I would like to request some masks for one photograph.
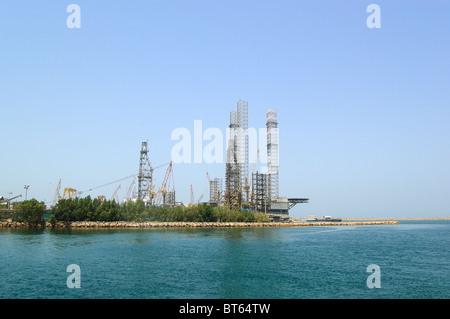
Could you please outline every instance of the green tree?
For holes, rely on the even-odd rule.
[[[46,207],[44,202],[39,202],[33,198],[34,199],[24,201],[15,206],[15,209],[13,217],[14,220],[17,221],[29,223],[31,225],[36,226],[39,224],[44,225],[45,223],[43,216],[46,211]]]
[[[193,206],[185,207],[184,209],[185,217],[185,221],[190,222],[201,222],[202,220],[202,218],[199,212],[198,206],[194,205]]]
[[[60,199],[55,206],[52,211],[52,216],[51,220],[59,221],[67,223],[68,222],[74,221],[76,220],[75,216],[75,212],[76,206],[77,204],[73,198],[69,198],[71,199]]]
[[[203,222],[213,222],[217,220],[212,207],[211,205],[204,203],[203,204],[197,205],[200,217]]]

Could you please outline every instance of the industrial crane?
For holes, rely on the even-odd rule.
[[[137,175],[135,175],[132,182],[129,187],[128,189],[126,198],[127,200],[130,199],[132,188],[135,182],[136,178]]]
[[[55,206],[58,200],[61,199],[60,191],[61,185],[61,179],[59,179],[59,181],[58,185],[55,189],[55,193],[54,198],[52,204],[52,206]],[[52,186],[54,185],[52,184],[51,184]]]
[[[0,203],[3,202],[9,202],[16,198],[21,197],[23,196],[21,195],[19,195],[14,197],[6,199],[2,196],[0,196]]]
[[[70,199],[76,197],[77,191],[76,189],[70,188],[64,188],[64,191],[62,199],[66,199],[66,198]],[[67,193],[67,198],[66,196]]]
[[[205,192],[203,192],[197,202],[197,204],[199,204],[203,197]]]
[[[172,184],[171,186],[174,187],[173,178],[173,174],[172,163],[171,161],[168,168],[167,168],[165,176],[161,186],[156,196],[155,203],[156,206],[159,206],[161,203],[161,199],[163,199],[163,205],[165,205],[165,196],[167,192],[167,189],[170,188],[170,181],[169,177],[171,176],[172,178]],[[168,185],[169,182],[169,187]]]
[[[117,204],[118,202],[119,204],[118,193],[118,192],[121,186],[121,185],[120,183],[114,192],[112,196],[111,200],[115,200]]]

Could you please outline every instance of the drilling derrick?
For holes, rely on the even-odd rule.
[[[242,189],[240,167],[238,160],[238,143],[237,139],[238,129],[238,115],[236,111],[230,111],[230,139],[228,143],[227,152],[226,171],[225,182],[226,186],[225,193],[225,204],[230,208],[235,208],[240,209],[241,205],[242,193]]]
[[[237,159],[239,166],[240,174],[240,178],[241,192],[245,193],[245,187],[249,177],[249,148],[248,125],[248,102],[239,99],[237,106],[237,123],[238,127],[236,136],[237,138]]]
[[[277,115],[277,110],[269,108],[267,111],[267,147],[268,169],[268,175],[269,199],[275,199],[279,197],[279,152],[278,154],[279,146],[278,124]]]
[[[142,142],[140,154],[140,159],[138,179],[138,198],[145,202],[151,202],[152,173],[152,169],[148,154],[147,142]]]

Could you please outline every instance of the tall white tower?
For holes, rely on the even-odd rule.
[[[249,147],[248,124],[248,102],[239,99],[237,106],[237,117],[238,123],[237,140],[237,144],[238,152],[237,157],[239,165],[240,177],[240,184],[243,188],[246,184],[246,181],[249,177]],[[242,188],[243,194],[246,191]]]
[[[271,199],[278,198],[279,194],[279,138],[277,114],[277,110],[269,108],[266,115],[267,119],[266,123],[267,129],[267,149],[268,169],[269,179],[268,183],[269,189],[269,196]]]

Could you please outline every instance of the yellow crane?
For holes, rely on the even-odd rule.
[[[165,205],[165,196],[167,192],[167,184],[170,183],[169,177],[172,176],[172,187],[174,187],[173,182],[173,174],[172,163],[171,161],[168,168],[167,168],[165,176],[162,184],[160,190],[159,190],[155,200],[155,205],[157,206],[161,204],[161,200],[163,197],[163,205]]]
[[[77,190],[72,188],[64,188],[64,191],[62,199],[66,199],[66,198],[70,199],[76,197]],[[66,196],[67,193],[67,198]]]
[[[206,172],[206,174],[208,181],[211,187],[211,182],[208,172]]]

